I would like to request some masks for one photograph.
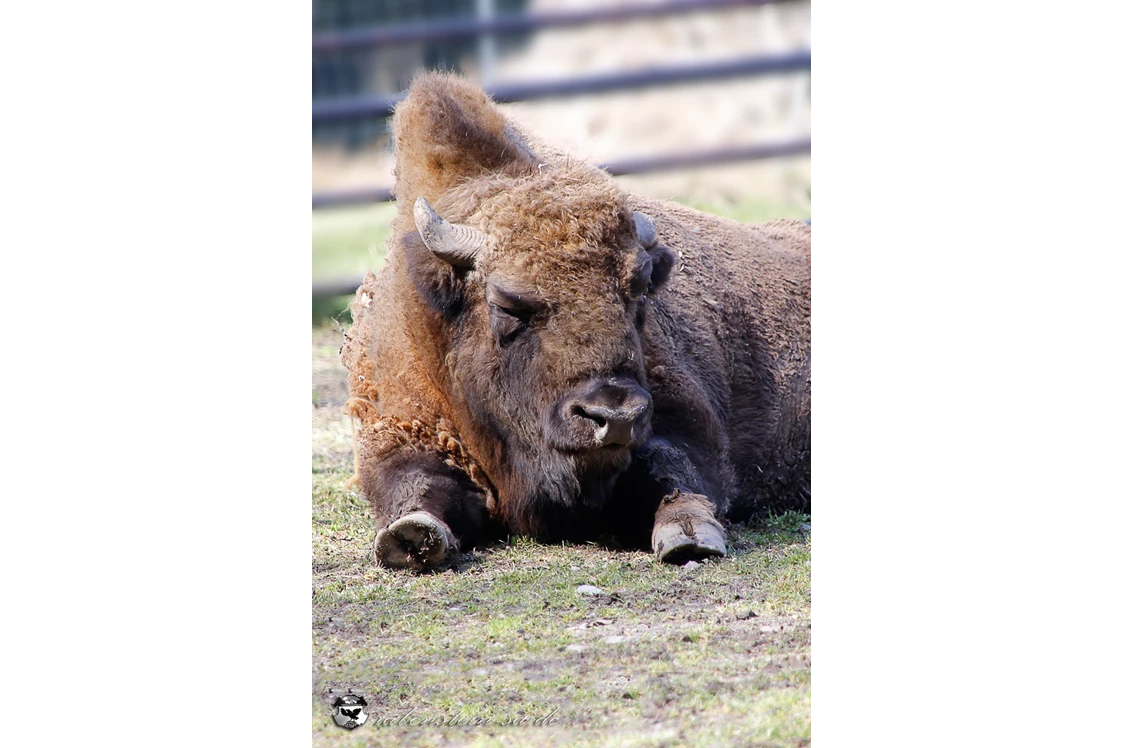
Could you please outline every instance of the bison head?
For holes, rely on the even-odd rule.
[[[545,537],[552,535],[552,518],[577,504],[596,506],[604,501],[620,473],[629,465],[632,450],[646,441],[651,431],[652,401],[645,377],[643,335],[653,296],[670,272],[673,255],[656,241],[656,230],[649,216],[628,210],[621,195],[602,173],[587,169],[548,169],[520,177],[484,179],[452,190],[436,200],[445,217],[423,195],[414,200],[414,230],[401,237],[410,277],[428,325],[421,346],[427,347],[439,373],[433,374],[471,451],[485,467],[501,498],[500,508],[514,531]]]

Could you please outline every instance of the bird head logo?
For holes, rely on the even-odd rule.
[[[363,709],[368,705],[363,697],[350,694],[336,698],[333,704],[333,719],[337,725],[349,730],[354,729],[367,721],[368,716]]]

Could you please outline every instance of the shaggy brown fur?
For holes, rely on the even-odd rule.
[[[550,539],[575,538],[611,532],[649,536],[664,498],[688,493],[701,521],[728,516],[741,519],[765,508],[810,508],[810,227],[792,220],[749,226],[620,191],[605,173],[538,143],[511,124],[476,86],[456,77],[430,73],[419,76],[395,114],[398,213],[385,266],[367,277],[351,306],[354,322],[343,351],[351,389],[350,412],[359,419],[355,467],[380,529],[410,512],[427,511],[445,522],[465,549],[496,529]],[[626,381],[651,394],[651,422],[631,449],[582,450],[566,446],[574,437],[558,410],[590,382]],[[451,266],[429,252],[414,226],[414,202],[423,196],[441,217],[484,232],[488,242],[471,269]],[[653,219],[660,243],[654,247],[639,247],[631,211],[642,211]],[[497,291],[533,306],[513,319],[494,303]]]

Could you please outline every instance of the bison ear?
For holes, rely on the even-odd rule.
[[[465,268],[474,268],[478,253],[486,246],[486,235],[479,231],[470,227],[449,222],[440,217],[423,197],[418,197],[414,206],[414,219],[419,234],[426,247],[437,257],[456,267]]]
[[[400,244],[406,263],[408,275],[420,298],[430,309],[440,315],[448,323],[458,316],[464,305],[465,287],[461,278],[463,271],[436,257],[426,244],[419,232],[412,231],[400,237]]]
[[[417,197],[414,206],[414,220],[417,230],[404,235],[401,240],[410,277],[416,289],[431,309],[443,316],[449,322],[459,314],[464,305],[465,291],[463,280],[465,272],[474,268],[479,254],[486,245],[487,237],[483,232],[468,226],[451,223],[439,216],[424,197]]]

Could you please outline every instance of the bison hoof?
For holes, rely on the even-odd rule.
[[[457,548],[456,539],[444,523],[426,512],[417,512],[402,517],[377,533],[375,541],[375,558],[379,565],[391,568],[422,570],[431,569],[450,559]]]
[[[653,549],[659,561],[671,564],[684,564],[693,560],[699,561],[711,557],[723,557],[726,553],[724,534],[720,526],[710,522],[688,522],[683,524],[670,523],[657,526],[654,531],[652,541]]]

